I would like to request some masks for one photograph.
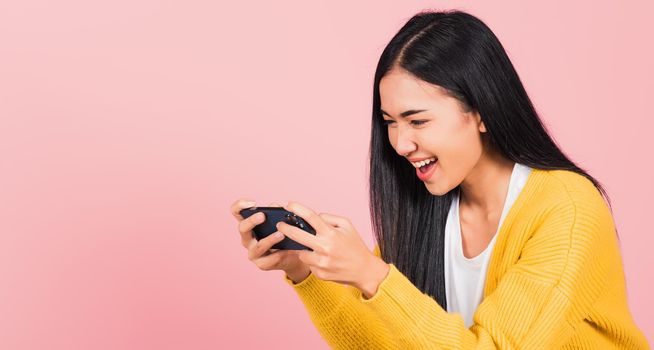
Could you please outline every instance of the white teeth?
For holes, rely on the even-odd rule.
[[[412,163],[414,167],[418,168],[428,164],[434,161],[436,161],[436,157],[434,157],[429,159],[417,162]]]

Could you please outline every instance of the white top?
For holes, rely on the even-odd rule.
[[[456,193],[448,214],[445,230],[444,265],[445,288],[448,312],[461,313],[465,325],[468,329],[473,323],[473,315],[477,307],[481,303],[488,265],[493,247],[497,238],[497,234],[507,213],[523,188],[532,169],[526,165],[515,163],[511,176],[507,194],[498,227],[492,239],[484,251],[475,257],[468,259],[463,255],[459,210],[459,200],[460,188]]]

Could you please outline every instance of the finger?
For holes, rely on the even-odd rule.
[[[251,261],[259,258],[265,254],[274,244],[284,239],[284,234],[278,235],[276,231],[275,233],[271,234],[260,240],[256,241],[256,243],[251,245],[248,251],[248,257]]]
[[[350,223],[348,219],[338,216],[326,213],[322,213],[318,215],[327,223],[333,226],[338,228],[342,228],[350,226]]]
[[[317,234],[320,232],[325,232],[330,229],[330,225],[328,224],[319,216],[311,209],[297,202],[290,201],[286,205],[282,206],[287,210],[299,216],[315,229]]]
[[[238,227],[238,229],[241,235],[241,239],[242,243],[245,247],[249,247],[251,240],[255,239],[253,233],[253,228],[265,221],[265,215],[262,211],[257,213],[247,218],[240,221]]]
[[[296,254],[296,250],[278,250],[272,253],[258,258],[253,261],[260,269],[265,270],[277,269],[284,270],[289,266],[285,266],[289,262],[287,258],[289,255]]]
[[[303,250],[293,250],[297,256],[298,260],[307,266],[312,267],[319,268],[323,268],[323,264],[321,264],[321,257],[313,251],[306,250],[302,249]]]
[[[235,218],[239,220],[243,220],[243,217],[239,214],[242,209],[253,207],[256,205],[256,201],[244,199],[240,199],[236,201],[230,206],[230,210],[232,214]]]
[[[279,231],[294,241],[303,245],[310,248],[315,251],[317,250],[321,251],[321,247],[318,240],[319,238],[314,235],[307,232],[301,229],[283,222],[278,222],[276,225],[278,231]]]

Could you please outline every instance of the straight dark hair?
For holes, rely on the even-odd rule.
[[[402,69],[423,81],[442,87],[451,96],[457,99],[464,110],[479,112],[488,132],[483,135],[491,146],[506,158],[533,168],[552,170],[556,169],[573,171],[589,179],[611,206],[609,197],[601,184],[567,157],[548,134],[538,115],[502,45],[487,25],[473,15],[457,10],[435,12],[423,11],[410,18],[384,49],[378,63],[374,79],[369,181],[370,209],[373,230],[383,260],[392,263],[424,293],[435,299],[443,308],[447,309],[444,275],[444,231],[449,208],[459,186],[441,196],[432,195],[415,175],[415,169],[406,159],[395,152],[388,139],[387,128],[382,123],[379,86],[381,78],[392,69]]]

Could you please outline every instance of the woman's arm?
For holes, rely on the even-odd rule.
[[[510,266],[499,282],[496,289],[482,301],[474,315],[474,324],[467,329],[460,314],[446,312],[432,298],[418,290],[393,264],[387,277],[381,283],[376,294],[369,299],[360,299],[363,304],[369,305],[399,338],[400,348],[495,349],[558,349],[570,340],[602,294],[624,282],[614,269],[622,267],[613,223],[609,213],[601,208],[571,201],[554,207],[542,220],[533,222],[536,230],[522,248],[519,260]],[[623,334],[626,342],[634,334]],[[631,319],[619,320],[628,325]]]
[[[383,320],[367,305],[361,303],[361,291],[357,288],[329,281],[321,280],[310,273],[307,278],[295,285],[288,276],[284,276],[287,283],[293,287],[307,309],[311,320],[321,335],[333,349],[355,349],[359,348],[372,349],[399,349],[393,333],[389,331]],[[379,247],[375,246],[374,254],[379,257]]]
[[[601,206],[570,202],[560,204],[532,221],[529,227],[537,227],[521,248],[520,258],[509,266],[492,293],[485,297],[474,315],[474,324],[466,329],[462,316],[457,313],[448,313],[433,299],[419,290],[392,263],[388,274],[370,299],[365,299],[358,290],[331,282],[325,282],[311,276],[295,287],[318,330],[334,348],[356,348],[364,346],[371,348],[424,349],[442,348],[449,349],[550,349],[559,348],[568,342],[602,294],[624,282],[620,278],[621,258],[610,213]],[[643,338],[630,333],[631,318],[617,320],[612,331],[629,330],[619,338],[635,348],[641,344]],[[615,305],[625,301],[616,299]]]

